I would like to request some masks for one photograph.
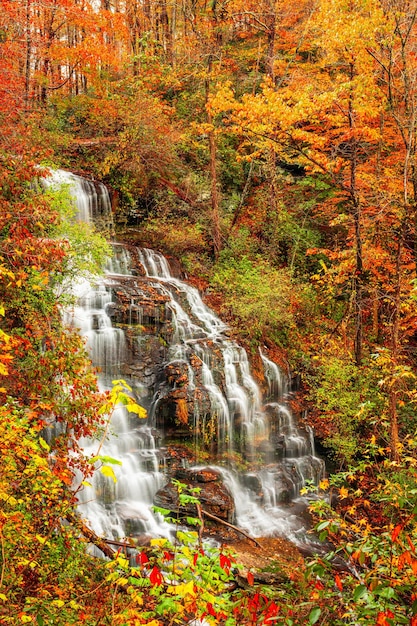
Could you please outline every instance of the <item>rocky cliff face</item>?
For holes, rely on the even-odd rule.
[[[170,351],[176,331],[170,304],[171,299],[154,277],[147,277],[135,249],[129,249],[131,260],[130,274],[108,274],[105,280],[106,287],[111,289],[113,300],[106,310],[114,327],[123,331],[125,338],[124,356],[120,366],[119,375],[133,382],[133,386],[141,390],[140,402],[152,413],[153,426],[164,431],[165,435],[171,435],[192,438],[194,433],[196,412],[208,420],[211,413],[211,407],[209,395],[203,381],[203,363],[201,357],[197,354],[192,342],[182,342],[179,358],[172,358]],[[213,341],[208,340],[207,344],[212,351],[213,374],[219,386],[224,388],[225,382],[221,370],[222,356],[220,351]]]
[[[133,415],[127,415],[114,426],[114,438],[109,443],[109,456],[123,459],[119,480],[103,503],[106,508],[113,507],[120,526],[137,534],[153,523],[146,508],[153,504],[178,515],[178,480],[189,490],[198,487],[200,504],[211,524],[215,522],[224,528],[234,524],[258,534],[281,532],[284,525],[294,527],[280,507],[291,503],[307,479],[318,483],[324,466],[315,456],[311,433],[299,426],[285,402],[285,385],[277,366],[260,353],[268,383],[267,404],[253,376],[245,350],[230,337],[227,326],[203,302],[197,290],[175,276],[165,257],[155,251],[117,245],[104,280],[81,300],[80,326],[85,328],[94,361],[102,370],[107,388],[113,378],[124,378],[132,388],[137,400],[148,410],[148,421],[144,422]],[[182,511],[181,515],[193,517],[200,514],[197,506]],[[271,520],[265,511],[274,512]],[[111,533],[120,535],[119,527]]]

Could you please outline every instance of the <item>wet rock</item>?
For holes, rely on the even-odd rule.
[[[197,486],[201,489],[198,494],[195,494],[199,501],[202,509],[215,516],[232,524],[235,517],[234,501],[229,491],[215,471],[207,470],[200,470],[196,471],[191,469],[189,470],[178,470],[175,475],[181,477],[179,480],[191,489]],[[156,494],[154,500],[155,505],[169,510],[176,514],[177,513],[181,519],[187,516],[197,517],[198,513],[194,504],[188,504],[179,508],[178,489],[171,481],[161,489]]]
[[[176,479],[184,481],[189,484],[196,483],[201,483],[216,482],[222,479],[220,471],[214,468],[180,468],[175,471],[174,476]]]
[[[263,497],[263,491],[262,484],[259,478],[254,472],[250,474],[244,474],[242,477],[242,481],[245,487],[249,489],[256,498],[257,500],[261,500]]]
[[[275,464],[269,465],[260,472],[258,473],[262,484],[268,487],[268,489],[264,491],[264,498],[265,504],[288,504],[296,492],[297,484],[294,480],[294,478],[287,470],[283,464]]]
[[[170,386],[175,387],[183,387],[189,385],[189,376],[188,363],[184,361],[180,360],[176,360],[169,363],[165,366],[165,375],[168,382]]]

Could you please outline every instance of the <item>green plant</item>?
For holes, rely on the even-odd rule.
[[[230,550],[202,542],[198,532],[186,530],[178,524],[184,513],[180,511],[191,504],[199,510],[198,488],[191,488],[179,481],[175,481],[178,497],[178,509],[174,513],[164,509],[155,509],[175,525],[175,539],[159,538],[151,540],[150,548],[143,548],[135,555],[135,565],[131,564],[126,556],[120,554],[106,566],[110,571],[106,579],[115,590],[123,588],[127,597],[122,611],[114,610],[111,617],[113,624],[125,624],[134,619],[135,624],[153,626],[184,624],[197,620],[204,620],[212,625],[239,626],[271,623],[283,609],[274,600],[270,591],[253,587],[255,579],[251,573],[247,574],[247,592],[236,587],[236,578],[240,568]],[[200,526],[201,517],[191,517],[185,514],[186,524]]]

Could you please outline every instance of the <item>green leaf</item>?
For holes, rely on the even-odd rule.
[[[316,624],[319,619],[321,614],[321,610],[320,607],[315,607],[310,611],[309,618],[309,624]]]
[[[367,587],[364,585],[361,585],[357,586],[353,594],[353,600],[356,602],[360,599],[366,594],[367,594]]]
[[[159,513],[165,517],[171,513],[171,510],[166,509],[161,507],[155,506],[152,507],[152,508],[154,512]]]
[[[180,494],[179,497],[179,502],[181,506],[184,506],[188,504],[199,504],[199,499],[194,496],[189,495],[185,494]]]
[[[98,455],[100,456],[95,456],[90,458],[88,461],[90,464],[94,464],[98,461],[115,465],[122,465],[121,461],[105,455]]]
[[[187,517],[186,520],[189,525],[195,525],[193,526],[201,525],[201,520],[197,518],[193,517]]]
[[[165,598],[156,606],[156,611],[159,615],[163,615],[168,612],[169,613],[174,613],[178,612],[178,602],[171,598]]]
[[[41,437],[39,437],[39,440],[40,446],[48,452],[50,451],[50,447],[45,440]]]
[[[97,458],[104,463],[107,463],[117,465],[122,465],[122,462],[119,460],[105,455],[101,455]]]
[[[379,593],[379,596],[386,599],[391,599],[395,597],[397,595],[396,594],[395,590],[391,587],[383,587]]]

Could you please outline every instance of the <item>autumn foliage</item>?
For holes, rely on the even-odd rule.
[[[416,624],[416,423],[417,97],[417,11],[407,0],[227,1],[41,0],[0,0],[0,618],[7,623],[167,624],[186,623],[198,616],[211,624]],[[79,438],[104,425],[102,407],[110,400],[97,393],[95,376],[78,335],[63,327],[57,290],[76,256],[74,243],[63,235],[62,199],[44,193],[38,182],[51,163],[100,178],[110,186],[120,236],[160,247],[176,255],[206,289],[207,295],[256,357],[259,344],[303,378],[305,409],[334,472],[320,490],[336,508],[319,504],[314,512],[318,534],[332,542],[336,555],[315,559],[300,578],[268,591],[257,587],[249,571],[246,592],[230,595],[235,581],[231,556],[225,551],[205,553],[196,540],[185,537],[180,547],[154,544],[133,568],[121,554],[106,568],[87,556],[73,517],[77,507],[72,487],[75,471],[86,476],[92,467],[79,454]],[[174,550],[180,550],[183,577],[175,571]],[[335,557],[350,565],[335,574]],[[177,589],[165,573],[171,568]],[[204,588],[204,575],[214,587]]]

